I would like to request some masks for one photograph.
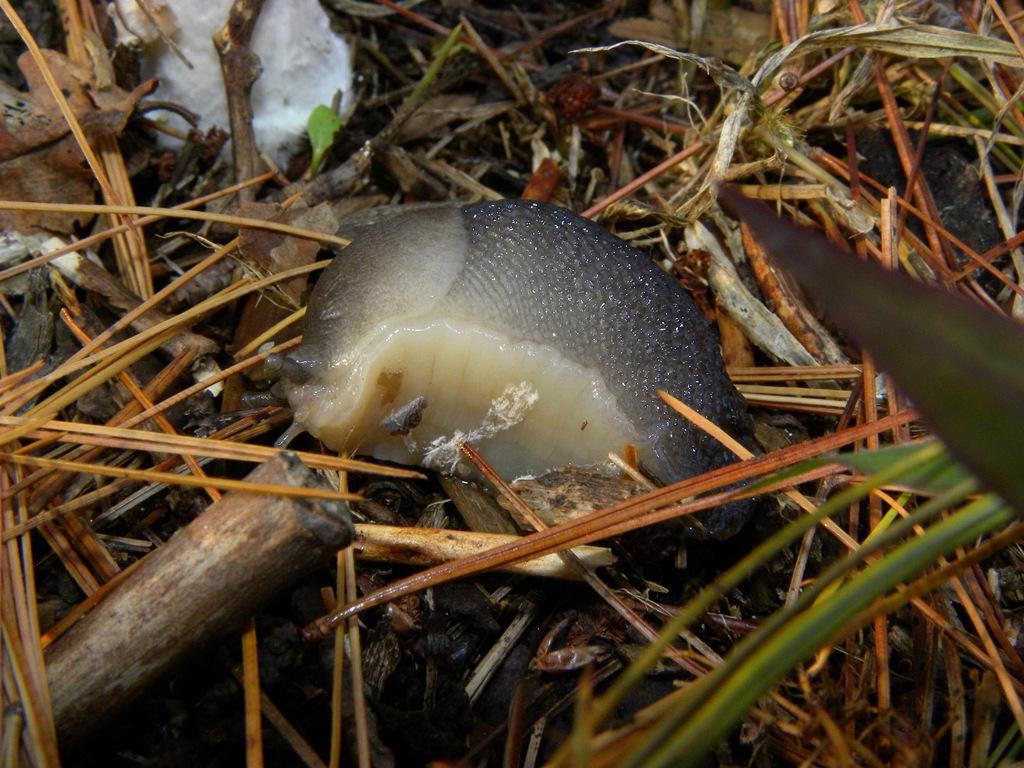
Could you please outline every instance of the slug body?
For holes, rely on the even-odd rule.
[[[333,260],[316,285],[308,302],[304,339],[285,366],[285,389],[299,425],[337,450],[460,473],[459,440],[469,440],[505,478],[541,473],[557,466],[596,464],[633,443],[643,466],[665,482],[679,480],[731,462],[725,451],[661,402],[657,389],[672,393],[740,439],[750,434],[744,404],[727,375],[716,338],[690,297],[651,260],[599,226],[564,209],[535,202],[507,201],[402,213],[366,231]],[[737,511],[704,528],[713,536],[730,535],[746,515]]]

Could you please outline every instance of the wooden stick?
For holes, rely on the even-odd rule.
[[[253,113],[251,94],[253,86],[261,74],[260,59],[250,47],[250,41],[265,0],[234,0],[224,27],[214,36],[214,44],[221,62],[228,104],[236,182],[246,181],[256,176],[258,162],[252,123]],[[239,192],[239,201],[243,203],[255,201],[255,187],[246,187]]]
[[[80,742],[150,686],[208,646],[238,628],[263,605],[303,575],[328,563],[333,554],[350,543],[354,531],[346,509],[341,503],[243,492],[229,493],[142,562],[133,574],[47,650],[45,657],[55,720],[63,749]],[[247,481],[309,487],[320,482],[293,454],[283,453],[253,470]]]

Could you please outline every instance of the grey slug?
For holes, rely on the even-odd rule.
[[[650,259],[597,225],[563,208],[527,201],[504,201],[401,213],[365,231],[329,265],[316,284],[308,303],[303,341],[284,363],[284,390],[294,410],[294,429],[305,429],[334,449],[459,474],[458,440],[469,440],[505,478],[541,473],[557,466],[595,464],[632,442],[644,467],[663,481],[676,481],[731,462],[729,454],[662,403],[655,390],[669,391],[737,437],[747,439],[750,428],[743,401],[726,374],[717,339],[689,296]],[[738,508],[704,517],[704,533],[718,537],[732,534],[747,514]]]

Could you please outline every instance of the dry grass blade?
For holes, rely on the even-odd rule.
[[[1024,68],[1024,58],[1017,47],[997,38],[926,25],[911,25],[893,28],[881,28],[871,25],[844,31],[837,30],[836,44],[847,44],[856,43],[865,48],[910,58],[972,57],[1016,68]]]
[[[123,224],[116,227],[88,236],[63,247],[39,255],[21,264],[0,270],[0,282],[41,266],[62,256],[103,242],[113,236],[128,230],[128,225]],[[143,227],[169,217],[170,211],[197,208],[234,193],[246,187],[261,184],[274,177],[274,173],[268,172],[251,180],[230,186],[210,194],[196,198],[169,209],[160,209],[163,213],[138,219],[134,222],[137,227]]]
[[[187,219],[205,222],[212,222],[226,224],[241,228],[245,227],[270,231],[286,235],[345,247],[350,240],[328,233],[312,231],[278,222],[217,213],[206,211],[195,211],[184,208],[168,209],[140,206],[106,205],[77,205],[54,203],[34,203],[0,200],[0,209],[5,210],[32,211],[46,210],[78,213],[117,214]]]
[[[912,58],[973,57],[1017,68],[1024,67],[1024,60],[1014,45],[998,39],[952,29],[920,25],[905,25],[887,26],[865,23],[856,26],[825,30],[810,33],[779,50],[763,63],[753,81],[756,87],[764,86],[789,57],[798,52],[805,54],[824,49],[853,45],[863,49],[891,53]]]
[[[181,435],[167,435],[141,430],[57,421],[46,422],[23,435],[37,439],[118,448],[126,450],[155,451],[256,462],[260,462],[280,453],[281,449],[265,446]],[[307,466],[338,471],[344,470],[365,473],[380,473],[387,476],[419,479],[423,474],[415,470],[387,466],[335,456],[293,451]],[[0,416],[0,426],[16,428],[36,421],[25,418]]]
[[[128,479],[144,482],[200,488],[215,488],[222,491],[248,491],[288,497],[330,499],[340,501],[351,501],[360,499],[360,495],[324,489],[294,488],[282,486],[256,485],[242,481],[223,478],[202,477],[144,469],[139,470],[51,459],[20,454],[0,454],[0,461],[15,465],[40,467],[86,475],[90,474],[108,477]]]
[[[846,408],[851,394],[851,391],[790,386],[748,385],[739,385],[738,388],[750,405],[765,407],[774,407],[786,410],[820,413],[826,415],[841,415]]]

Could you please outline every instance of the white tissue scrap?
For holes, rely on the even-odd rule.
[[[351,52],[345,41],[331,30],[329,19],[317,0],[267,0],[256,24],[251,47],[260,58],[262,73],[252,90],[253,126],[258,148],[283,164],[295,149],[313,109],[320,104],[331,105],[335,92],[342,92],[342,116],[352,100]],[[215,125],[229,132],[226,98],[220,64],[212,39],[225,23],[233,0],[177,0],[169,5],[158,1],[154,4],[164,30],[194,67],[190,69],[154,32],[135,6],[137,0],[116,0],[122,39],[135,35],[144,45],[143,78],[159,77],[161,86],[151,98],[178,103],[201,116],[200,129],[204,132]],[[167,114],[167,119],[176,127],[187,129],[178,116]]]
[[[539,398],[539,393],[526,381],[516,384],[508,384],[501,394],[491,402],[490,408],[480,425],[467,433],[457,430],[450,436],[443,436],[436,439],[429,444],[422,462],[425,467],[450,474],[454,474],[462,458],[459,447],[461,443],[467,442],[473,444],[487,439],[520,423],[531,410]]]

